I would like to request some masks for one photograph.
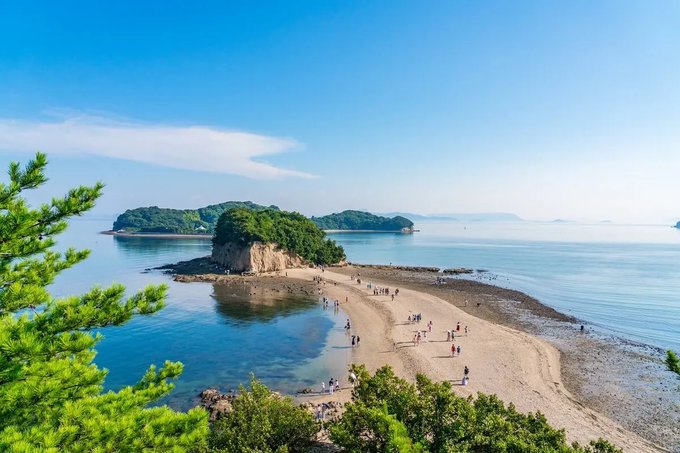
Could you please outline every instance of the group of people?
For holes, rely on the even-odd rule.
[[[420,322],[422,320],[422,316],[419,312],[418,314],[409,315],[408,320],[409,323],[411,324]]]
[[[324,308],[325,309],[329,307],[330,302],[333,302],[333,307],[336,309],[340,308],[339,307],[339,300],[332,300],[326,297],[322,297],[321,301]]]
[[[370,282],[368,285],[368,289],[374,288],[373,289],[373,293],[375,296],[380,295],[390,295],[390,289],[386,287],[384,288],[376,286],[374,287]],[[398,287],[392,294],[392,300],[394,300],[394,296],[398,296],[399,292],[399,291]]]
[[[335,391],[340,389],[339,381],[337,379],[331,378],[328,383],[328,393],[332,395]],[[321,385],[321,393],[325,393],[326,391],[326,384],[322,380]]]
[[[329,404],[324,402],[325,403],[318,404],[315,408],[315,419],[318,423],[319,422],[325,421],[326,415],[327,413],[330,409],[331,408]]]
[[[454,341],[456,336],[461,334],[461,327],[460,322],[458,322],[455,328],[456,329],[447,330],[447,342]],[[466,337],[468,334],[468,327],[467,324],[464,328],[464,333]]]

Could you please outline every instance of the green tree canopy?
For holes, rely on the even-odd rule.
[[[164,286],[149,287],[125,299],[125,287],[95,288],[83,295],[57,299],[48,294],[47,287],[60,272],[81,262],[88,257],[88,251],[69,250],[62,254],[54,252],[55,236],[67,229],[67,219],[82,214],[92,208],[103,187],[99,182],[91,187],[81,186],[33,210],[24,200],[23,192],[41,187],[47,180],[44,173],[47,162],[45,155],[39,153],[23,169],[17,162],[9,166],[9,182],[0,184],[0,451],[19,452],[61,452],[190,451],[205,444],[208,429],[206,412],[197,408],[187,413],[177,413],[166,407],[146,408],[150,404],[170,392],[173,386],[168,381],[180,376],[182,364],[167,362],[159,370],[152,365],[137,384],[117,392],[102,393],[106,372],[92,363],[95,356],[94,346],[103,338],[90,330],[125,323],[136,315],[149,315],[162,308],[166,290]]]
[[[182,209],[160,208],[156,206],[148,207],[142,207],[126,210],[123,214],[119,215],[113,225],[113,231],[124,230],[129,232],[148,233],[165,233],[184,234],[213,233],[217,220],[222,213],[229,209],[240,207],[245,209],[260,210],[268,209],[279,210],[275,205],[267,207],[250,202],[230,201],[213,205],[197,209]]]
[[[219,217],[213,242],[217,245],[223,245],[230,242],[245,245],[249,245],[256,242],[277,244],[282,249],[290,251],[315,264],[335,264],[345,259],[344,250],[333,241],[326,238],[325,233],[318,228],[314,223],[299,213],[273,210],[256,211],[239,208],[227,210]]]
[[[312,221],[321,229],[326,230],[358,230],[381,231],[400,231],[404,228],[413,228],[413,222],[405,217],[397,216],[391,218],[379,216],[367,212],[352,210],[347,210],[340,213],[335,213],[320,217],[312,217]]]
[[[305,451],[314,440],[319,428],[310,413],[303,408],[295,405],[291,399],[272,392],[255,378],[251,376],[250,391],[241,386],[237,396],[232,402],[232,410],[213,423],[209,439],[210,447],[215,451],[230,453],[248,453],[252,452],[271,453],[285,451],[298,452]]]
[[[330,430],[332,439],[337,445],[352,451],[381,452],[400,451],[391,449],[390,445],[407,435],[410,440],[403,451],[417,451],[421,448],[431,452],[466,452],[589,453],[622,453],[604,440],[593,441],[589,447],[567,444],[564,431],[551,428],[542,414],[521,414],[511,405],[507,406],[495,396],[479,394],[476,399],[456,397],[449,382],[436,383],[422,375],[418,375],[415,385],[397,377],[390,367],[382,367],[372,377],[364,366],[351,366],[358,379],[358,385],[353,389],[352,401],[346,405],[346,413]],[[404,428],[391,423],[393,419]]]

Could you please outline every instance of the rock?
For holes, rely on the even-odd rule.
[[[210,420],[212,421],[216,420],[229,413],[233,410],[231,403],[226,399],[221,399],[216,402],[209,408],[210,414]]]
[[[210,420],[215,421],[226,414],[231,412],[233,409],[231,402],[234,396],[223,394],[216,389],[207,389],[200,393],[200,396],[202,404],[210,414]]]
[[[245,246],[234,243],[227,243],[223,245],[214,245],[212,252],[212,260],[218,264],[234,272],[258,273],[279,271],[291,268],[307,267],[308,263],[301,257],[293,253],[278,248],[277,244],[264,244],[257,242],[249,246]]]
[[[475,271],[473,269],[461,268],[456,268],[452,269],[444,269],[442,272],[447,275],[456,275],[467,274],[471,274]]]

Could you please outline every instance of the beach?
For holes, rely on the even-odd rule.
[[[394,280],[381,281],[366,268],[330,268],[324,272],[314,269],[288,269],[288,278],[308,280],[321,275],[327,283],[320,287],[327,298],[339,300],[352,322],[352,333],[361,337],[360,347],[354,349],[352,359],[354,363],[365,363],[371,371],[388,364],[400,376],[412,381],[419,372],[435,380],[452,382],[455,393],[466,396],[480,392],[497,395],[507,403],[512,403],[522,412],[542,412],[553,426],[565,429],[569,440],[585,443],[601,437],[609,440],[627,452],[673,451],[672,441],[673,427],[666,427],[670,431],[659,437],[667,448],[645,439],[606,415],[593,409],[575,396],[565,384],[560,351],[547,341],[512,327],[477,317],[463,309],[467,297],[469,312],[477,302],[472,291],[457,291],[448,300],[420,289],[411,289],[406,281],[396,287]],[[446,341],[446,331],[455,328],[458,322],[469,331],[468,335],[456,336],[454,343],[462,348],[460,356],[451,357],[451,343]],[[370,282],[374,286],[401,290],[393,302],[390,296],[376,296],[366,285]],[[432,333],[416,347],[413,342],[414,331],[427,329],[429,320],[433,321]],[[465,365],[471,370],[468,386],[459,386]],[[334,400],[349,400],[349,391],[343,391],[334,395]],[[409,323],[407,319],[417,313],[422,314],[422,321],[417,324]],[[348,275],[361,273],[362,283],[358,284]],[[327,396],[316,400],[328,400]]]
[[[582,333],[580,321],[556,311],[524,293],[469,278],[445,278],[431,267],[353,266],[327,268],[323,273],[317,269],[295,269],[254,277],[228,276],[222,271],[215,271],[206,257],[160,268],[175,274],[174,280],[181,282],[244,283],[265,292],[293,291],[319,298],[318,289],[331,300],[339,300],[342,311],[351,319],[352,334],[361,336],[360,347],[352,349],[348,359],[351,363],[365,363],[371,371],[389,364],[399,376],[413,381],[417,373],[423,373],[435,380],[452,382],[455,392],[467,396],[479,392],[496,394],[507,403],[512,403],[522,412],[542,412],[552,425],[566,430],[568,439],[584,443],[600,437],[607,439],[626,451],[680,451],[680,407],[676,381],[668,377],[660,360],[661,352],[655,348],[598,335],[586,324]],[[318,388],[314,387],[311,394],[298,396],[301,402],[348,401],[347,376],[339,374],[343,389],[332,396],[318,394]],[[460,356],[452,357],[446,331],[455,328],[459,321],[461,329],[453,343],[462,348]],[[391,296],[375,295],[368,285],[401,289],[393,302]],[[428,339],[414,347],[412,338],[416,330],[428,330],[428,321],[434,322]],[[331,348],[350,348],[349,332],[344,339],[335,339]],[[469,386],[459,386],[465,365],[471,369]],[[408,317],[422,313],[422,321],[417,324],[408,323]],[[315,288],[309,284],[319,275],[326,281]],[[494,281],[491,272],[476,273],[488,281]],[[358,274],[363,281],[360,285],[350,277]],[[464,336],[465,325],[470,333]]]

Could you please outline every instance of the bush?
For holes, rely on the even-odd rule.
[[[418,375],[415,385],[397,377],[389,367],[382,367],[372,377],[363,365],[351,367],[358,378],[358,384],[353,391],[352,402],[346,405],[346,414],[331,429],[331,437],[338,445],[351,451],[383,452],[396,451],[466,452],[605,453],[621,453],[605,440],[592,441],[589,447],[567,444],[564,431],[551,427],[542,414],[524,414],[517,412],[513,405],[507,406],[495,396],[480,394],[475,399],[455,396],[449,382],[437,383],[422,375]],[[397,439],[404,445],[404,450],[391,450]],[[408,437],[410,442],[404,443],[402,437]]]
[[[674,352],[668,349],[665,362],[669,371],[672,371],[680,376],[680,360]]]
[[[313,441],[319,429],[311,414],[301,407],[295,406],[290,398],[282,397],[272,392],[260,382],[251,376],[250,391],[241,386],[237,397],[232,403],[233,410],[213,423],[208,445],[214,450],[232,453],[260,452],[264,453],[289,451],[296,452],[304,451]]]

